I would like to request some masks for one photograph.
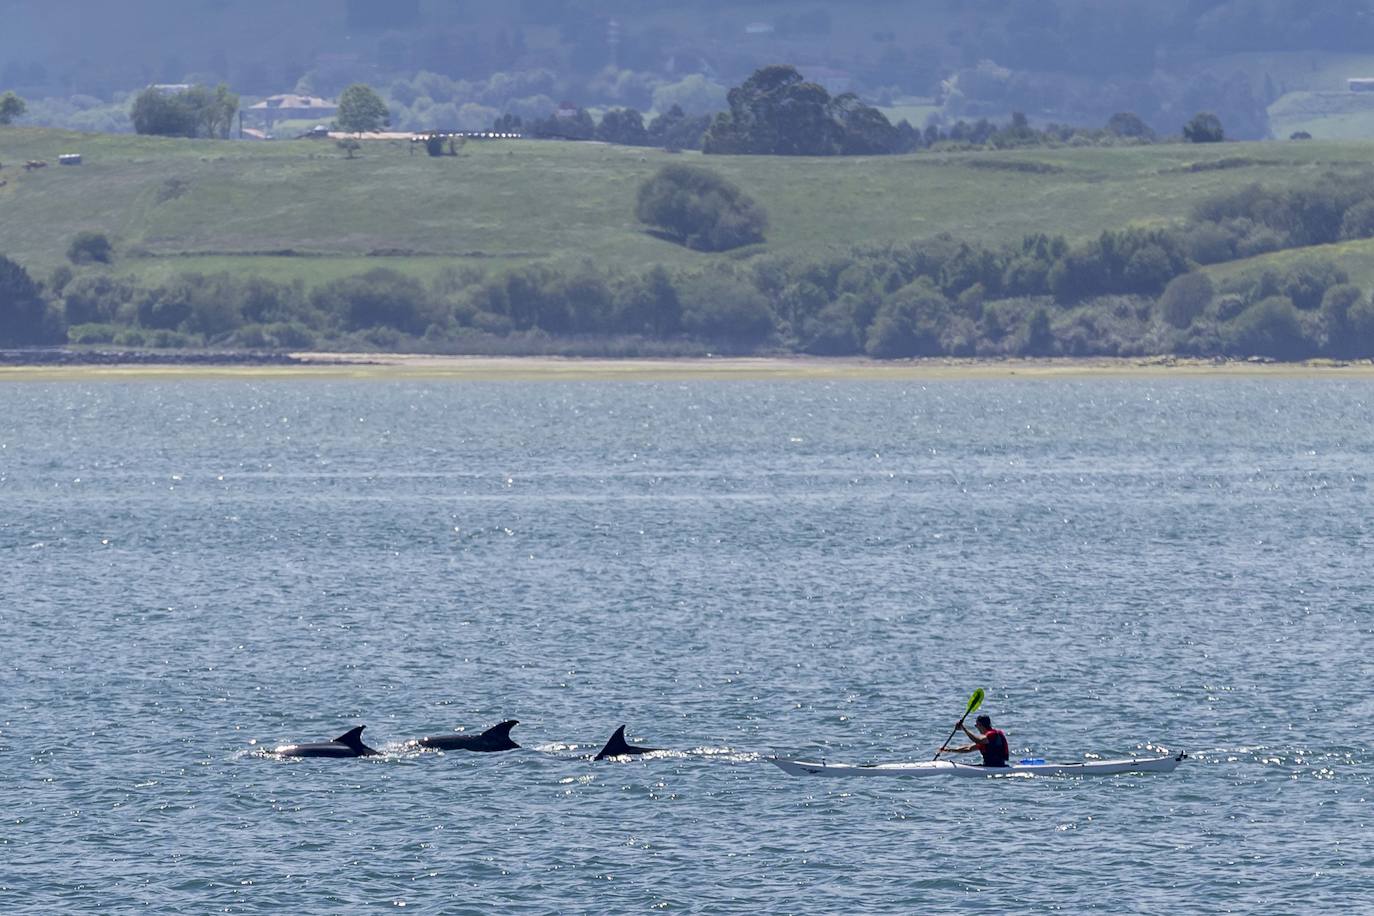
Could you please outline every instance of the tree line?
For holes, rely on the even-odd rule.
[[[0,258],[0,345],[55,343],[310,349],[366,348],[451,352],[656,354],[790,352],[899,358],[925,356],[1138,356],[1162,354],[1290,359],[1374,357],[1374,300],[1330,262],[1312,259],[1283,268],[1216,280],[1200,267],[1271,251],[1374,236],[1374,174],[1327,177],[1302,188],[1270,189],[1256,185],[1200,201],[1188,219],[1173,227],[1116,229],[1077,244],[1051,234],[1034,234],[1013,245],[992,246],[944,235],[903,243],[860,245],[818,257],[765,252],[682,269],[608,270],[587,261],[537,264],[494,275],[452,268],[428,284],[383,267],[315,287],[221,274],[183,274],[161,284],[142,285],[111,272],[105,264],[119,255],[99,233],[74,238],[67,265],[41,283],[10,259]],[[644,184],[639,216],[654,227],[697,197],[712,202],[727,225],[748,216],[761,237],[768,221],[758,204],[720,178],[686,166],[674,166]]]
[[[578,108],[528,120],[509,113],[493,121],[494,131],[520,131],[537,138],[604,141],[617,144],[700,150],[707,154],[807,155],[811,156],[903,154],[933,147],[960,148],[975,147],[1012,148],[1090,143],[1098,145],[1153,143],[1161,138],[1134,112],[1117,112],[1101,130],[1050,123],[1043,128],[1032,127],[1024,113],[1014,113],[1010,121],[999,125],[986,118],[944,125],[933,123],[920,130],[904,119],[893,125],[884,113],[850,92],[832,96],[823,86],[806,80],[794,66],[776,65],[761,68],[727,94],[728,110],[716,114],[691,116],[675,105],[646,124],[645,115],[631,107],[611,108],[598,123],[587,109]],[[1218,142],[1226,138],[1221,120],[1212,112],[1199,112],[1180,128],[1182,139],[1197,143]]]

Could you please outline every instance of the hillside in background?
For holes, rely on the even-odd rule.
[[[679,101],[690,110],[718,110],[726,89],[763,64],[792,63],[833,92],[851,90],[922,127],[926,119],[1002,118],[1021,110],[1035,121],[1098,125],[1116,111],[1135,111],[1161,133],[1172,134],[1197,110],[1215,111],[1234,138],[1285,137],[1297,128],[1322,136],[1367,135],[1368,105],[1345,92],[1346,77],[1374,74],[1374,18],[1366,0],[1305,4],[1292,0],[1052,0],[1030,4],[1001,0],[835,0],[669,3],[656,0],[523,0],[506,4],[453,0],[308,0],[283,5],[259,0],[138,0],[117,4],[81,0],[55,5],[0,1],[0,90],[15,89],[31,101],[29,123],[92,130],[128,130],[128,95],[149,83],[226,82],[247,101],[295,89],[329,97],[354,80],[375,84],[389,98],[401,127],[480,128],[501,112],[543,116],[564,99],[591,109],[625,104],[646,111]],[[429,73],[448,81],[417,88],[416,76]]]
[[[116,245],[118,269],[142,276],[194,269],[230,269],[313,282],[383,263],[423,274],[458,263],[485,271],[539,260],[589,258],[605,266],[692,265],[734,257],[693,252],[649,235],[635,220],[635,195],[640,182],[667,162],[700,161],[738,184],[763,204],[771,216],[768,250],[795,254],[855,243],[904,241],[944,233],[988,244],[1014,243],[1028,233],[1053,232],[1078,241],[1128,224],[1155,225],[1182,219],[1201,198],[1255,182],[1283,186],[1308,182],[1331,168],[1354,168],[1370,160],[1369,144],[1323,142],[942,153],[831,159],[682,154],[602,144],[543,141],[469,142],[457,157],[430,158],[402,142],[371,142],[351,161],[326,141],[287,141],[263,144],[75,134],[13,127],[0,133],[0,160],[10,184],[0,190],[0,251],[42,272],[62,262],[68,241],[82,229],[106,232]],[[23,172],[11,164],[29,159],[54,160],[62,152],[81,152],[84,165]]]

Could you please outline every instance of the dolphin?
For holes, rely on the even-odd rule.
[[[283,745],[276,748],[273,753],[285,757],[314,757],[349,758],[379,755],[380,752],[362,743],[361,736],[365,726],[358,726],[344,733],[331,741],[314,743]]]
[[[451,734],[422,737],[411,742],[412,745],[443,750],[463,750],[475,752],[497,752],[521,747],[510,738],[510,730],[518,724],[518,720],[507,720],[496,725],[477,735]]]
[[[624,734],[625,726],[623,725],[617,729],[594,759],[598,761],[603,759],[622,756],[641,755],[651,753],[661,749],[631,745],[626,742]]]

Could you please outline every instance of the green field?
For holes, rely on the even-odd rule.
[[[1338,264],[1349,274],[1350,282],[1364,289],[1374,288],[1374,239],[1358,239],[1332,244],[1285,250],[1203,268],[1216,282],[1242,277],[1254,277],[1267,270],[1282,272],[1302,262],[1317,259]]]
[[[633,215],[638,184],[666,162],[702,162],[738,183],[766,207],[772,220],[766,248],[776,252],[806,252],[833,246],[911,239],[940,232],[996,244],[1043,231],[1080,239],[1130,224],[1156,224],[1181,219],[1201,197],[1256,181],[1270,185],[1308,181],[1333,168],[1356,168],[1374,159],[1374,144],[1366,142],[1242,143],[936,154],[865,158],[710,157],[599,144],[527,141],[468,143],[458,157],[430,158],[400,142],[369,143],[354,161],[323,141],[193,141],[4,127],[0,142],[0,250],[40,275],[62,262],[68,242],[79,230],[103,230],[116,244],[116,269],[148,280],[186,270],[221,270],[314,282],[385,265],[425,278],[453,265],[491,270],[538,260],[587,258],[607,266],[688,265],[732,256],[697,254],[644,233]],[[81,152],[82,166],[59,167],[57,155]],[[19,167],[27,159],[47,160],[49,167],[28,172]]]

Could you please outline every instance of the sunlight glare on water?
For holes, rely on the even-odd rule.
[[[56,911],[110,906],[172,912],[418,907],[424,910],[930,912],[985,906],[1024,911],[1324,911],[1374,897],[1370,836],[1371,475],[1374,471],[1374,385],[1357,379],[1158,378],[1032,381],[580,383],[334,382],[6,383],[0,403],[0,787],[10,804],[0,829],[0,908]],[[1192,756],[1174,775],[1022,780],[820,780],[786,776],[766,759],[777,752],[856,762],[928,759],[976,686],[1018,756],[1068,761],[1185,749]],[[522,750],[491,755],[414,750],[406,739],[460,729],[476,732],[509,717]],[[360,723],[379,758],[278,761],[264,752],[281,744],[328,739]],[[668,751],[616,764],[589,760],[622,722],[631,741]]]

